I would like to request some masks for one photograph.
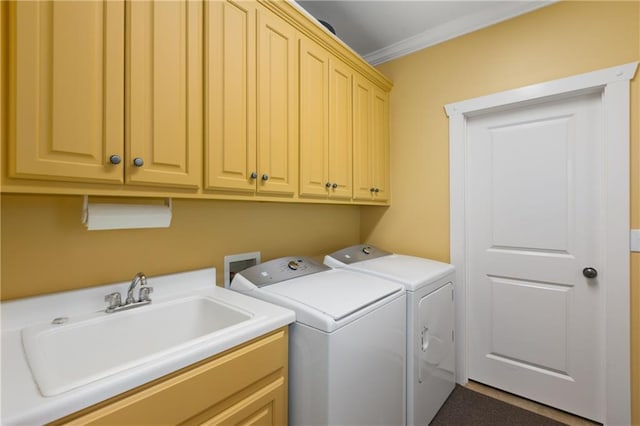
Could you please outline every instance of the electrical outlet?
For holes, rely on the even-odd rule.
[[[247,268],[261,263],[261,252],[251,252],[245,253],[224,256],[224,287],[228,289],[235,274]]]
[[[640,252],[640,229],[632,229],[630,232],[630,250],[633,252]]]

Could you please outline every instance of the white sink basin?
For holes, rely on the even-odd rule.
[[[207,339],[213,339],[240,324],[252,318],[252,314],[211,297],[197,296],[134,308],[130,310],[107,314],[102,312],[71,318],[59,325],[49,323],[36,325],[22,329],[22,339],[29,366],[43,396],[53,396],[181,350]]]

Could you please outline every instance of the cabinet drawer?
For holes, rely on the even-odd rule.
[[[138,389],[134,390],[64,419],[59,424],[140,424],[178,424],[188,420],[277,371],[282,369],[281,380],[286,384],[287,352],[287,329],[282,329],[272,334],[236,349],[182,370]]]

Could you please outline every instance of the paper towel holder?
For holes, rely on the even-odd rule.
[[[172,215],[172,200],[170,197],[164,198],[164,205],[146,204],[133,204],[89,203],[89,195],[84,195],[83,199],[82,216],[81,220],[88,230],[131,229],[140,228],[165,228],[170,226]],[[104,209],[109,209],[106,213]],[[90,213],[93,209],[93,215]]]

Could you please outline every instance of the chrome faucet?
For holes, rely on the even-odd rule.
[[[142,290],[142,288],[146,286],[146,276],[143,272],[138,272],[134,277],[128,289],[127,293],[127,297],[125,301],[125,305],[135,303],[136,301],[133,295],[134,290],[138,281],[140,284],[140,293]]]
[[[139,272],[134,277],[127,291],[127,297],[124,303],[121,303],[121,295],[117,292],[106,295],[104,300],[108,302],[108,306],[105,311],[107,313],[111,313],[136,307],[146,305],[152,303],[149,294],[153,292],[153,287],[147,286],[145,273]],[[138,300],[135,299],[134,294],[135,287],[138,283],[140,284]]]

